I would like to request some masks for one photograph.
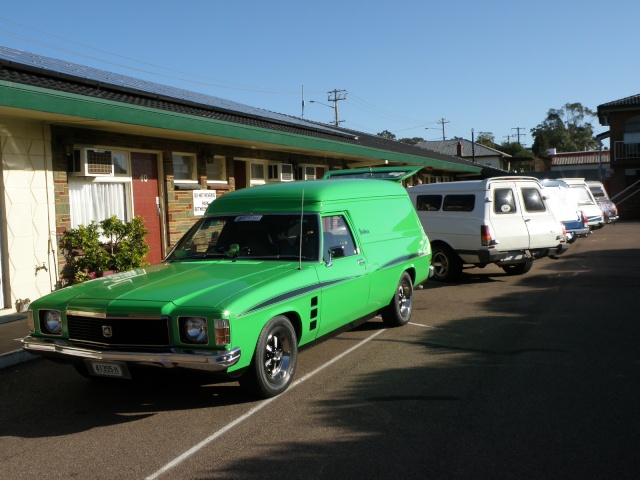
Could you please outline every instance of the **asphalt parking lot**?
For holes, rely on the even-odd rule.
[[[217,385],[166,380],[146,383],[88,381],[70,367],[36,359],[0,370],[0,470],[5,478],[78,478],[263,479],[267,478],[574,479],[636,479],[640,474],[640,318],[636,296],[640,290],[640,223],[622,223],[594,232],[588,239],[578,240],[560,260],[539,259],[527,275],[510,277],[496,267],[466,270],[459,285],[429,283],[415,294],[413,322],[402,328],[386,329],[376,320],[301,351],[295,385],[277,399],[263,402],[244,396],[234,382]]]

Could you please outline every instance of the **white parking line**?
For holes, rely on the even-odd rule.
[[[412,322],[409,322],[410,325],[426,328],[434,328],[434,329],[438,328],[438,327],[427,325],[420,324]]]
[[[174,467],[178,465],[188,458],[231,429],[261,410],[279,397],[277,396],[263,401],[247,412],[211,435],[176,458],[151,475],[145,478],[147,480],[154,480]],[[292,383],[290,387],[281,395],[283,395],[329,366],[338,361],[355,350],[361,347],[384,331],[384,329],[376,332],[334,358]]]

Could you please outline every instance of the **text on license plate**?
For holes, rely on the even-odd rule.
[[[125,377],[126,375],[122,365],[117,363],[111,363],[91,361],[92,373],[96,375],[102,376],[117,377]]]

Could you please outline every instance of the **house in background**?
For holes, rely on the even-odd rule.
[[[601,125],[610,128],[608,133],[611,151],[609,193],[618,207],[621,219],[640,219],[640,95],[635,95],[599,105],[597,109],[598,119]]]
[[[529,166],[521,166],[519,161],[516,166],[510,155],[495,149],[464,139],[453,139],[455,140],[433,141],[423,141],[416,144],[418,147],[445,155],[462,158],[475,164],[487,166],[506,171],[512,171],[525,169],[529,170]]]
[[[550,162],[550,167],[549,178],[584,178],[587,180],[592,180],[601,181],[608,186],[611,172],[610,165],[610,150],[600,150],[576,152],[565,152],[559,153],[554,149],[547,151]]]

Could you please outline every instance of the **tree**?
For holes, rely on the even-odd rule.
[[[423,141],[424,141],[424,139],[420,137],[414,137],[412,138],[403,138],[399,139],[399,142],[406,143],[406,144],[415,145]]]
[[[397,139],[396,138],[396,135],[392,133],[387,130],[384,130],[384,131],[377,134],[377,136],[388,139],[393,140]]]
[[[503,142],[499,147],[495,147],[499,150],[514,157],[532,157],[532,153],[531,150],[527,149],[517,142]]]
[[[492,132],[479,132],[475,140],[476,144],[480,144],[490,148],[497,148],[495,142],[495,138]]]
[[[596,148],[598,143],[594,136],[593,126],[588,120],[596,115],[593,111],[579,103],[566,103],[562,109],[550,109],[545,120],[530,131],[534,140],[532,148],[534,154],[543,157],[548,149],[553,148],[563,152],[581,151]]]

